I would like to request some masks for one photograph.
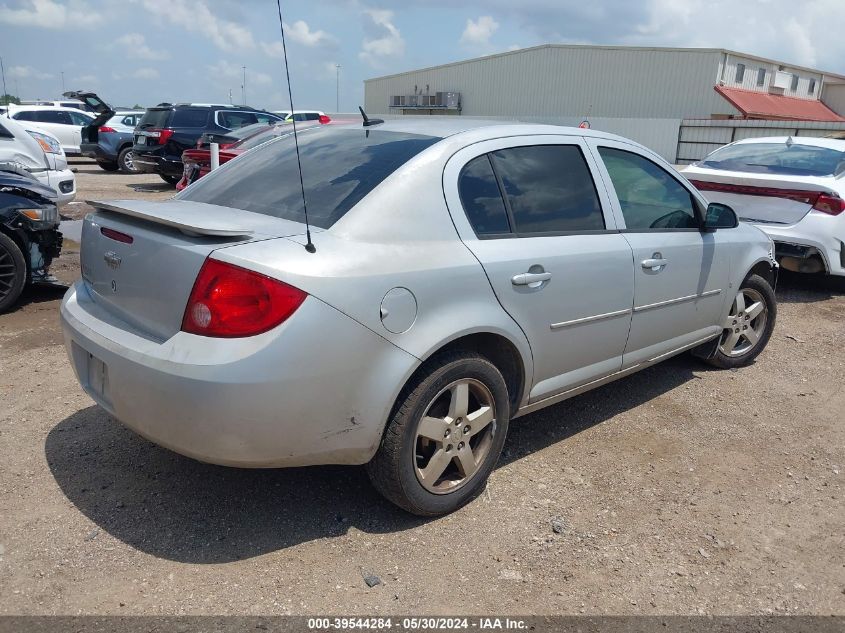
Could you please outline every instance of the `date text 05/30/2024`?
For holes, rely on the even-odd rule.
[[[342,617],[324,618],[317,617],[308,619],[307,624],[309,630],[317,631],[340,630],[354,630],[359,629],[379,631],[393,629],[413,631],[438,630],[523,630],[528,628],[528,624],[524,620],[516,618],[484,617],[473,618],[461,617],[403,617],[399,618],[383,617]]]

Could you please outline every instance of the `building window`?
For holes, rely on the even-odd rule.
[[[764,86],[765,82],[766,75],[766,71],[765,68],[760,68],[758,69],[757,78],[757,86]]]
[[[808,94],[813,95],[815,92],[816,85],[816,81],[815,78],[810,78],[809,83]]]
[[[799,77],[797,74],[793,74],[792,77],[790,90],[794,92],[798,90]]]
[[[741,84],[744,79],[745,65],[740,63],[736,65],[736,71],[735,82]]]

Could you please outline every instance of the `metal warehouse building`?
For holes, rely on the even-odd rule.
[[[368,114],[407,115],[455,115],[575,125],[587,119],[591,127],[627,136],[654,149],[669,161],[683,163],[699,159],[718,146],[744,137],[787,134],[823,136],[845,128],[845,76],[722,49],[655,48],[571,45],[546,45],[365,80],[365,108]]]

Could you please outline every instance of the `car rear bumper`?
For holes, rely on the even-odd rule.
[[[87,157],[92,158],[100,162],[117,162],[117,155],[109,151],[100,144],[98,143],[83,143],[80,147],[81,155]]]
[[[372,457],[380,441],[382,429],[398,390],[420,361],[319,300],[310,296],[290,319],[270,332],[244,339],[216,339],[179,332],[164,342],[152,341],[117,319],[92,300],[81,280],[68,291],[61,306],[61,319],[67,351],[81,385],[94,400],[126,426],[155,443],[195,459],[228,466],[265,467],[365,463]]]
[[[793,225],[754,223],[755,226],[767,234],[775,243],[779,254],[789,253],[791,257],[799,254],[802,247],[817,251],[823,262],[826,272],[832,275],[845,276],[845,255],[843,251],[845,239],[845,214],[833,216],[817,212],[810,212],[799,222]]]
[[[133,165],[140,171],[146,173],[155,173],[177,177],[181,177],[183,173],[183,163],[179,160],[172,160],[167,158],[140,152],[133,148]]]

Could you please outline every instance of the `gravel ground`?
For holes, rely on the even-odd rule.
[[[410,517],[381,500],[370,487],[362,468],[338,467],[251,471],[205,465],[160,449],[121,427],[80,391],[65,355],[56,316],[62,291],[46,287],[29,292],[20,308],[0,319],[0,614],[485,614],[787,614],[845,614],[845,508],[842,501],[845,454],[845,284],[783,274],[778,291],[780,317],[770,345],[753,366],[737,371],[716,371],[685,355],[513,423],[504,455],[484,495],[461,511],[433,521]],[[79,198],[166,197],[172,189],[150,176],[117,176],[79,162]],[[78,246],[69,242],[54,271],[65,282],[78,276]]]

